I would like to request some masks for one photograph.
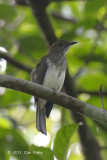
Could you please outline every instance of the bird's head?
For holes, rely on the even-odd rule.
[[[58,54],[62,54],[63,55],[68,51],[69,47],[77,43],[78,42],[74,42],[62,40],[57,40],[59,41],[54,42],[50,48],[49,50],[49,54],[56,54],[54,53]]]

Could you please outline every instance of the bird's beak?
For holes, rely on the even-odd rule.
[[[75,42],[71,42],[68,44],[73,45],[77,43],[79,42],[77,42],[73,41]]]

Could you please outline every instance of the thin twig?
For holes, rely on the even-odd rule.
[[[31,59],[32,62],[37,62],[37,59],[30,54],[32,53],[30,53],[23,48],[20,42],[13,37],[10,33],[11,32],[9,32],[4,28],[2,28],[2,32],[5,34],[6,38],[10,41],[12,45],[17,46],[17,52],[21,53],[25,55],[30,59]]]
[[[9,56],[8,53],[6,53],[0,52],[0,58],[2,58],[9,62],[11,64],[20,69],[25,71],[29,73],[31,73],[32,69],[32,68],[26,65],[25,65],[18,61]]]

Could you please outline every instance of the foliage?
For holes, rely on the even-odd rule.
[[[54,147],[53,148],[55,155],[58,159],[59,160],[67,159],[67,155],[68,147],[71,136],[72,134],[73,136],[73,134],[77,128],[77,125],[75,124],[71,124],[73,125],[68,125],[63,127],[58,131],[54,141]]]
[[[38,159],[38,160],[47,160],[48,159],[48,160],[54,160],[53,154],[52,151],[49,148],[39,147],[33,145],[32,146],[30,146],[30,151],[32,151],[34,153],[29,155],[29,159],[34,160],[34,159]],[[36,150],[36,153],[35,153]],[[37,154],[35,155],[35,154]],[[36,157],[37,156],[37,157]]]
[[[106,0],[83,1],[61,2],[60,3],[52,2],[47,8],[47,12],[55,32],[56,36],[60,39],[78,41],[78,44],[72,47],[67,54],[68,68],[74,79],[75,76],[76,89],[78,93],[78,98],[91,104],[101,107],[101,104],[99,94],[90,94],[93,92],[99,93],[100,86],[102,83],[102,90],[106,93],[103,97],[105,109],[107,109],[107,4]],[[72,120],[68,110],[62,109],[58,106],[54,108],[49,119],[47,119],[47,127],[48,135],[46,137],[36,131],[35,126],[35,113],[31,96],[8,89],[0,88],[0,155],[0,159],[7,160],[14,156],[14,160],[35,159],[50,159],[47,157],[51,157],[51,160],[55,157],[59,160],[64,159],[66,155],[68,159],[78,160],[83,159],[83,155],[81,149],[79,148],[80,142],[77,134],[76,125],[72,124]],[[26,6],[14,5],[11,0],[0,0],[0,51],[4,47],[10,56],[24,64],[34,68],[38,60],[48,52],[48,48],[39,28],[38,24],[33,15],[30,7]],[[0,73],[9,74],[23,79],[30,80],[30,75],[26,72],[20,70],[9,63],[0,59]],[[97,140],[100,146],[107,146],[107,130],[106,132],[90,119],[86,118],[86,120],[94,136]],[[69,21],[58,19],[52,16],[51,12],[55,12],[67,18],[75,19],[77,23],[73,23]],[[107,149],[101,151],[103,159],[106,160]],[[41,152],[44,154],[31,154],[29,153],[35,150]],[[79,75],[77,74],[81,67],[83,67]],[[67,154],[70,149],[72,149],[68,155]],[[21,151],[19,152],[12,152],[14,151]],[[103,126],[107,128],[107,125]]]

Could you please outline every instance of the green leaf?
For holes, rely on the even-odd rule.
[[[66,157],[68,149],[69,142],[71,137],[77,129],[78,127],[78,125],[76,124],[70,124],[72,125],[67,125],[61,128],[58,132],[55,138],[54,143],[53,150],[55,154],[55,156],[56,156],[58,160],[62,160],[66,159]]]
[[[19,130],[13,129],[8,129],[0,128],[0,150],[2,153],[3,154],[0,153],[0,156],[2,155],[2,158],[4,156],[8,156],[8,154],[16,157],[20,160],[27,160],[27,157],[25,153],[24,155],[24,151],[27,151],[28,149],[28,145],[21,134],[20,134]],[[4,154],[3,153],[3,151],[5,151]],[[0,158],[1,160],[1,157]]]
[[[107,77],[106,74],[103,73],[103,72],[92,69],[92,71],[90,68],[90,72],[88,69],[84,77],[81,76],[78,80],[78,89],[80,89],[80,88],[84,90],[91,91],[95,90],[98,91],[101,84],[106,88]]]
[[[37,160],[35,159],[40,160],[54,160],[53,153],[49,148],[40,147],[34,146],[36,145],[31,145],[29,151],[30,149],[29,153],[30,152],[29,156],[28,154],[29,160],[35,160],[33,159]]]
[[[3,4],[0,4],[0,19],[11,20],[16,16],[15,7]]]
[[[87,1],[85,11],[87,16],[87,14],[89,14],[95,16],[96,16],[95,13],[96,12],[97,12],[100,7],[101,9],[101,7],[106,5],[106,0],[101,0],[97,1],[99,0],[95,0],[93,1]]]

